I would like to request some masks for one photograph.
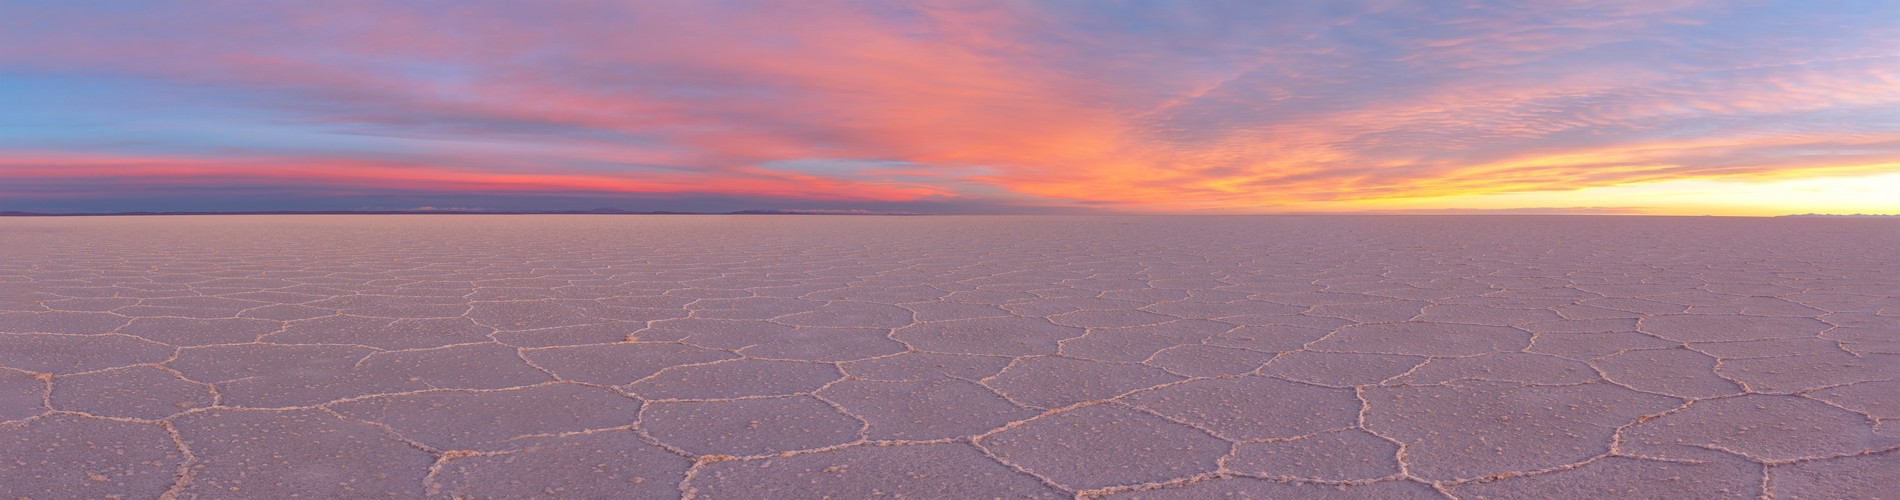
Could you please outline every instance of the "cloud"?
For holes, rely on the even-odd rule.
[[[433,165],[313,158],[152,158],[48,155],[39,157],[26,156],[0,159],[0,178],[9,181],[0,193],[14,197],[63,196],[61,186],[80,184],[97,186],[95,193],[164,190],[183,194],[202,189],[258,188],[350,190],[355,188],[420,192],[566,193],[585,194],[718,194],[794,199],[887,201],[908,201],[938,197],[936,187],[857,181],[798,175],[730,176],[710,185],[694,174],[657,175],[649,173],[634,175],[565,171],[546,168],[501,171],[456,168]]]
[[[1900,162],[1900,36],[1885,19],[1900,17],[1900,5],[1550,0],[1470,2],[1225,2],[1096,4],[942,1],[894,4],[837,1],[618,3],[411,2],[93,4],[36,3],[11,6],[0,23],[0,84],[14,82],[16,121],[0,117],[0,175],[10,198],[103,198],[130,191],[211,191],[233,187],[336,193],[385,190],[467,194],[469,201],[550,193],[715,196],[774,200],[841,200],[974,207],[1106,208],[1123,211],[1286,211],[1308,204],[1509,192],[1540,192],[1692,178],[1767,178],[1864,173]]]

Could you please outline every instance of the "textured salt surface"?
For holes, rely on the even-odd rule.
[[[1900,498],[1900,297],[1900,221],[1593,217],[943,217],[229,216],[0,219],[0,489],[10,497],[657,497],[748,498],[771,497],[1383,497]]]

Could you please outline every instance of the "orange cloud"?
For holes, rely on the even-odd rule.
[[[1400,3],[1317,5],[1309,2],[1098,6],[951,1],[890,5],[832,2],[525,5],[463,1],[450,8],[359,2],[87,11],[53,4],[27,5],[0,25],[0,69],[189,89],[150,112],[95,111],[149,127],[68,127],[62,148],[0,137],[0,179],[65,179],[62,196],[83,197],[84,178],[113,179],[117,185],[264,183],[500,194],[514,192],[663,193],[794,199],[1028,204],[1156,212],[1275,212],[1351,203],[1509,193],[1564,193],[1588,188],[1708,178],[1748,180],[1880,173],[1900,159],[1900,36],[1862,12],[1789,3],[1744,7],[1700,1],[1548,2],[1513,10]],[[172,144],[139,135],[181,123],[209,129]],[[1855,43],[1818,43],[1805,35],[1821,31]]]
[[[50,156],[0,159],[0,178],[23,185],[38,180],[111,180],[115,185],[179,186],[285,186],[386,189],[425,192],[560,192],[583,193],[685,194],[712,193],[779,198],[878,201],[908,201],[948,196],[945,191],[929,186],[850,181],[795,175],[752,178],[725,178],[711,185],[695,175],[629,176],[570,173],[518,173],[354,161],[314,161],[309,159],[227,158],[209,159],[175,158],[70,157]],[[13,191],[11,196],[28,196],[29,192]]]

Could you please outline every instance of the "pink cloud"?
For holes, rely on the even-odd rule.
[[[911,6],[830,2],[523,5],[475,2],[435,5],[365,2],[187,5],[173,11],[86,11],[48,3],[21,7],[1,27],[0,66],[61,74],[100,74],[233,90],[232,105],[266,110],[297,126],[394,138],[403,148],[374,155],[229,147],[218,153],[161,154],[54,151],[64,163],[0,162],[0,177],[175,183],[267,182],[476,192],[545,191],[719,194],[807,199],[923,200],[996,197],[1141,210],[1297,206],[1300,202],[1575,188],[1678,178],[1853,170],[1900,161],[1900,126],[1854,112],[1899,108],[1900,56],[1879,51],[1900,42],[1891,31],[1833,28],[1861,42],[1851,46],[1801,44],[1759,40],[1746,29],[1784,20],[1710,2],[1532,2],[1521,10],[1426,8],[1414,4],[1174,6],[1068,10],[1052,5],[958,1]],[[885,161],[902,167],[787,172],[769,166],[784,161]],[[1853,13],[1819,13],[1799,20],[1819,30]],[[1816,155],[1814,149],[1858,147],[1854,155]]]

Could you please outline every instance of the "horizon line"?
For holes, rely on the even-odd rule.
[[[0,217],[138,217],[163,216],[272,215],[604,215],[804,215],[827,216],[1026,216],[1217,217],[1292,216],[1364,216],[1455,217],[1473,216],[1490,217],[1512,216],[1519,217],[1686,217],[1773,218],[1807,217],[1820,218],[1900,218],[1900,214],[1843,214],[1809,213],[1773,215],[1727,215],[1705,214],[1694,215],[1623,213],[1514,213],[1510,211],[1482,212],[1387,211],[1383,212],[1294,212],[1272,213],[1146,213],[1048,214],[1027,213],[1005,214],[975,214],[810,210],[745,210],[718,212],[665,211],[637,211],[614,209],[593,209],[589,210],[282,210],[61,212],[0,211]]]

